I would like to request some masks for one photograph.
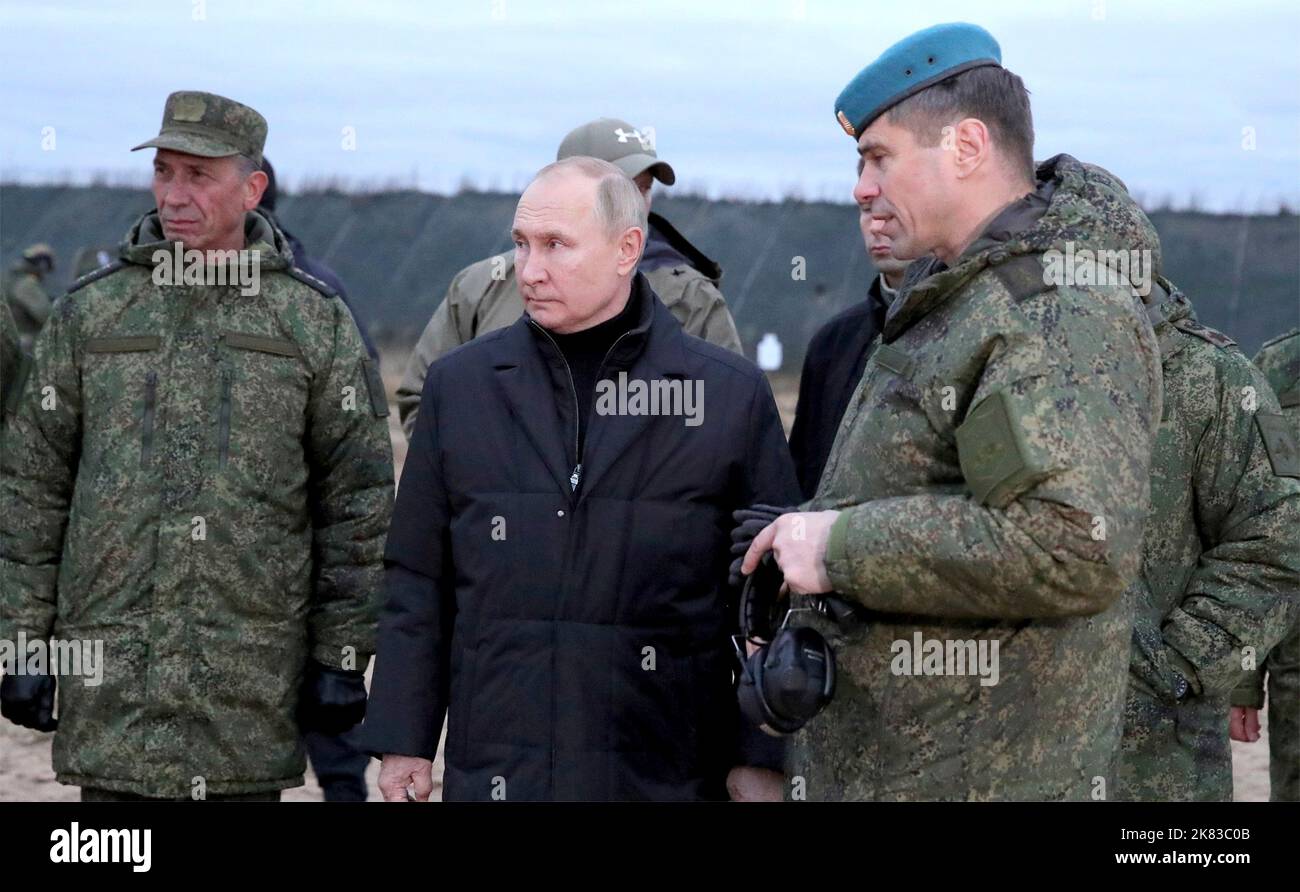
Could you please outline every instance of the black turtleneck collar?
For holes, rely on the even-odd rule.
[[[636,328],[641,321],[643,305],[646,297],[634,281],[624,308],[615,316],[590,328],[566,334],[548,331],[562,353],[571,373],[576,394],[579,417],[579,451],[584,443],[589,421],[589,413],[595,398],[595,389],[602,362],[620,337]]]
[[[568,359],[572,362],[571,355],[600,352],[596,359],[598,363],[618,337],[636,326],[640,318],[640,305],[642,298],[637,287],[632,287],[628,298],[622,310],[615,316],[589,328],[566,334],[561,334],[551,330],[547,330]]]

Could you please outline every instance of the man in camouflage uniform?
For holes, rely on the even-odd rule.
[[[39,243],[26,248],[22,257],[9,271],[5,278],[4,295],[17,324],[20,342],[24,350],[30,350],[33,340],[49,316],[51,304],[43,285],[43,280],[54,270],[55,258],[53,250],[46,243]]]
[[[516,283],[513,250],[477,262],[458,272],[418,341],[396,395],[403,426],[409,439],[414,428],[427,369],[432,362],[480,334],[513,324],[525,311]],[[638,271],[645,275],[651,288],[688,333],[738,353],[743,352],[737,330],[718,286],[722,273],[721,268],[697,249],[661,216],[650,212],[647,239]],[[650,136],[623,120],[603,118],[582,125],[566,135],[557,152],[557,161],[572,156],[591,156],[615,164],[636,182],[649,210],[653,181],[672,186],[676,174],[668,163],[659,159]]]
[[[1274,801],[1300,801],[1300,623],[1299,619],[1279,644],[1268,654],[1262,670],[1249,670],[1232,694],[1231,726],[1233,739],[1251,743],[1259,739],[1258,711],[1264,706],[1264,671],[1268,676],[1268,730],[1270,754],[1270,798]],[[1300,329],[1296,329],[1265,344],[1254,362],[1277,394],[1289,435],[1296,439],[1300,425]],[[1294,449],[1280,455],[1281,460],[1290,461],[1294,471],[1298,453]]]
[[[0,302],[0,409],[3,413],[0,417],[0,427],[7,419],[10,400],[18,383],[23,356],[18,336],[16,323],[7,302]]]
[[[900,258],[936,257],[911,266],[845,416],[815,497],[801,513],[784,514],[755,537],[742,568],[750,573],[770,548],[796,596],[833,591],[859,605],[859,621],[833,625],[814,611],[792,614],[791,623],[821,629],[838,658],[838,685],[831,703],[792,738],[787,764],[788,798],[851,800],[987,799],[1085,799],[1103,794],[1119,738],[1131,618],[1120,597],[1138,571],[1151,445],[1160,415],[1158,346],[1130,281],[1085,252],[1066,276],[1052,260],[1070,245],[1088,252],[1159,248],[1149,223],[1113,176],[1062,154],[1034,168],[1029,100],[1021,79],[1001,67],[997,41],[976,25],[954,24],[926,29],[894,46],[855,78],[837,100],[837,117],[867,160],[854,195]],[[964,661],[982,647],[981,672]]]
[[[60,301],[36,344],[35,363],[6,436],[0,485],[0,639],[102,641],[102,678],[97,686],[60,671],[58,718],[51,718],[55,679],[47,675],[5,675],[0,692],[2,714],[23,725],[56,731],[52,755],[58,781],[83,786],[82,798],[272,798],[303,781],[302,730],[340,731],[360,721],[365,707],[364,669],[373,650],[386,527],[391,513],[393,478],[383,387],[347,309],[325,286],[295,269],[283,236],[255,211],[266,177],[258,169],[267,123],[255,110],[212,94],[180,91],[167,98],[161,135],[137,148],[154,147],[154,209],[131,227],[116,262],[79,281]],[[192,254],[180,270],[171,261],[182,246]],[[224,251],[247,265],[222,269]]]
[[[1126,595],[1136,611],[1116,797],[1123,800],[1230,801],[1233,793],[1231,748],[1228,735],[1229,693],[1240,678],[1244,653],[1265,653],[1281,638],[1296,610],[1294,593],[1300,585],[1300,477],[1300,452],[1265,379],[1225,335],[1199,324],[1187,298],[1162,277],[1147,296],[1148,313],[1161,347],[1163,370],[1163,414],[1152,458],[1151,504],[1144,536],[1142,573]]]

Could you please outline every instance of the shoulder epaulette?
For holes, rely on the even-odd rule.
[[[1202,339],[1221,349],[1226,349],[1237,345],[1232,338],[1189,317],[1184,317],[1173,322],[1174,327],[1185,333]]]
[[[333,298],[339,296],[336,290],[323,281],[296,267],[291,267],[284,271],[290,276],[307,285],[326,297]]]
[[[1294,329],[1275,337],[1263,343],[1261,350],[1267,349],[1284,343],[1293,338],[1300,338],[1300,329]]]
[[[102,267],[96,269],[84,275],[72,283],[66,293],[72,293],[122,268],[126,265],[125,261],[118,259]]]

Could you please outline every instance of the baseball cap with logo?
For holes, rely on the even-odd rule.
[[[178,91],[169,95],[166,101],[161,128],[158,136],[133,148],[134,151],[150,147],[161,148],[204,157],[222,157],[239,154],[247,156],[259,164],[267,133],[267,121],[256,110],[230,99],[210,93],[195,91]]]
[[[633,178],[649,170],[655,178],[666,185],[675,184],[675,173],[668,163],[659,159],[655,151],[652,131],[636,128],[621,119],[602,118],[582,125],[566,135],[559,147],[556,160],[574,156],[589,156],[610,162]]]
[[[33,244],[25,249],[22,256],[26,260],[32,261],[43,258],[47,258],[53,261],[55,255],[51,246],[46,243],[42,242]]]

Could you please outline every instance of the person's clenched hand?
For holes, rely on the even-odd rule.
[[[378,783],[384,802],[404,802],[410,800],[428,802],[433,789],[432,774],[433,761],[424,758],[395,754],[385,754],[382,759]],[[413,791],[413,797],[408,795],[408,789]]]
[[[0,681],[0,715],[19,725],[43,732],[56,731],[59,719],[53,716],[56,687],[56,677],[47,674],[27,675],[6,674]]]
[[[729,569],[729,585],[738,589],[745,585],[741,571],[742,562],[754,538],[765,528],[783,514],[796,512],[796,506],[782,507],[763,504],[757,504],[733,512],[733,519],[736,524],[731,533],[732,545],[730,549],[733,559]]]

